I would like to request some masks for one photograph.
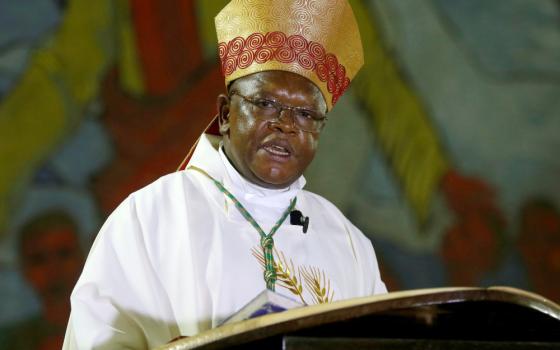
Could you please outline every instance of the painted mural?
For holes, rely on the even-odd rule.
[[[308,188],[329,198],[374,242],[384,278],[391,290],[457,285],[464,286],[510,285],[534,291],[560,303],[560,158],[556,155],[560,142],[560,2],[512,0],[352,0],[352,5],[359,22],[367,63],[330,116],[316,160],[307,173]],[[60,349],[69,312],[68,298],[93,238],[104,220],[125,196],[176,168],[208,119],[214,115],[215,96],[224,89],[216,56],[213,17],[227,1],[83,0],[4,0],[0,2],[0,310],[0,349]]]

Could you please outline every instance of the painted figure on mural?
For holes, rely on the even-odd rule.
[[[34,174],[60,147],[68,137],[73,136],[84,122],[93,120],[110,138],[112,157],[106,166],[95,177],[82,180],[93,182],[93,192],[103,213],[107,216],[126,195],[160,176],[175,169],[177,162],[199,135],[194,131],[204,127],[204,119],[198,115],[210,115],[213,111],[213,96],[220,91],[219,67],[214,62],[215,54],[208,58],[200,41],[202,25],[212,19],[197,21],[194,16],[201,7],[213,9],[219,2],[203,3],[197,7],[194,1],[95,1],[72,0],[56,2],[62,6],[58,14],[43,3],[40,8],[53,18],[44,32],[39,34],[28,57],[23,57],[23,70],[9,81],[13,84],[5,93],[0,104],[0,137],[6,146],[0,149],[0,157],[10,164],[0,178],[0,200],[0,227],[5,227],[8,215],[17,207],[6,207],[5,203],[18,203],[18,193],[14,189],[27,186]],[[20,129],[18,124],[25,125],[25,132],[13,133],[8,130]],[[9,14],[18,13],[18,6],[15,2]],[[29,95],[35,96],[33,105],[26,103]],[[37,118],[36,110],[42,110],[41,118]],[[52,62],[62,62],[60,66]]]
[[[485,182],[475,179],[468,179],[456,177],[445,181],[448,187],[447,192],[449,196],[448,201],[454,212],[458,214],[455,220],[445,233],[440,252],[444,262],[450,284],[457,286],[478,286],[488,272],[496,270],[502,259],[505,240],[505,223],[502,215],[495,205],[495,195]]]
[[[520,213],[520,223],[518,239],[518,248],[520,251],[527,270],[528,275],[533,288],[538,293],[559,303],[560,300],[560,211],[550,200],[542,198],[537,198],[532,200],[527,201],[523,206]]]
[[[12,325],[7,329],[0,332],[1,343],[0,348],[5,349],[34,349],[45,350],[58,349],[62,347],[67,320],[70,313],[70,304],[69,299],[72,289],[78,278],[82,268],[84,257],[77,233],[77,226],[69,215],[60,211],[52,211],[44,213],[25,224],[20,232],[18,248],[21,273],[40,301],[40,314],[35,317]]]

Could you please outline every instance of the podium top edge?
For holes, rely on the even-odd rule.
[[[305,323],[308,327],[344,319],[343,313],[352,317],[397,310],[405,308],[447,304],[470,301],[493,301],[514,304],[533,309],[560,321],[560,305],[534,293],[508,286],[494,286],[489,288],[466,287],[448,287],[408,290],[338,301],[327,304],[313,305],[280,312],[222,326],[202,332],[192,337],[184,338],[157,348],[157,350],[181,350],[194,349],[217,341],[249,332],[259,330],[261,334],[274,335],[274,328],[286,330],[280,326],[295,320],[300,320],[299,324]]]

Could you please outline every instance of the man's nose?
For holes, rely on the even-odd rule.
[[[287,108],[282,108],[279,113],[277,117],[271,124],[274,127],[284,132],[295,132],[298,130],[295,124],[294,116],[293,111]]]

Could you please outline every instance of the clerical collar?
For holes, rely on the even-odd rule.
[[[244,178],[236,170],[222,151],[221,143],[221,137],[204,134],[202,134],[187,166],[187,170],[190,166],[195,166],[202,169],[214,178],[222,183],[240,201],[259,223],[274,223],[282,213],[284,209],[288,207],[291,199],[296,196],[306,183],[303,175],[288,187],[284,189],[267,189],[251,183]],[[229,210],[226,206],[226,211],[232,218],[244,221],[243,217],[240,216],[237,210]]]
[[[278,215],[289,205],[291,199],[295,197],[305,184],[305,178],[302,176],[289,186],[282,189],[272,189],[261,187],[246,180],[233,166],[225,154],[220,144],[219,154],[225,169],[226,175],[229,178],[227,182],[229,186],[228,190],[234,194],[242,204],[248,206],[254,217],[268,221],[272,219],[277,219]]]

